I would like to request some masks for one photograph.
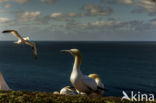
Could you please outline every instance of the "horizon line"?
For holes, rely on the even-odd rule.
[[[102,41],[98,40],[100,41],[92,40],[32,40],[30,41],[44,42],[156,42],[156,41],[151,41],[143,40],[145,41],[137,40],[130,40],[132,41],[128,40],[130,41],[126,40],[114,40],[110,41],[106,40],[104,41],[100,40]],[[0,42],[11,42],[16,40],[0,40]]]

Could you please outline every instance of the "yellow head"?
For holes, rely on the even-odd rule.
[[[74,91],[75,91],[75,88],[70,86],[66,86],[65,88],[70,89]]]
[[[91,74],[87,76],[91,78],[93,79],[97,79],[100,80],[100,78],[98,74]]]
[[[68,50],[61,50],[62,53],[69,53],[74,56],[81,56],[80,50],[78,49],[72,49]]]
[[[69,86],[64,87],[70,89],[72,87]]]

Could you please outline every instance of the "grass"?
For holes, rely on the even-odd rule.
[[[0,91],[0,103],[136,103],[134,102],[126,101],[121,101],[121,99],[117,97],[93,97],[83,96],[85,95],[81,96],[81,95],[76,96],[68,95],[70,96],[62,95],[58,95],[48,92],[32,92],[16,91]],[[148,102],[136,102],[137,103],[147,103]],[[151,102],[152,103],[156,103],[156,100],[155,102]],[[148,103],[151,103],[149,101]]]

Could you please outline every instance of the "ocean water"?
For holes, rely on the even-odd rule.
[[[14,90],[35,91],[45,91],[52,92],[57,90],[58,91],[65,86],[71,85],[69,80],[73,65],[74,59],[71,55],[67,55],[60,53],[60,50],[65,49],[78,48],[82,52],[83,58],[81,68],[82,73],[87,75],[91,73],[95,73],[99,74],[105,86],[109,90],[103,95],[110,96],[122,96],[122,92],[123,90],[127,92],[133,91],[137,92],[139,91],[142,93],[152,93],[156,94],[156,42],[37,42],[38,52],[38,60],[34,60],[31,48],[25,45],[17,45],[10,42],[0,42],[0,71],[3,75],[10,88]]]

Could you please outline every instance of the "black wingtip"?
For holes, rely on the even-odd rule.
[[[6,31],[2,31],[2,33],[6,33]]]
[[[2,31],[2,33],[8,33],[12,31],[13,30],[6,30]]]

